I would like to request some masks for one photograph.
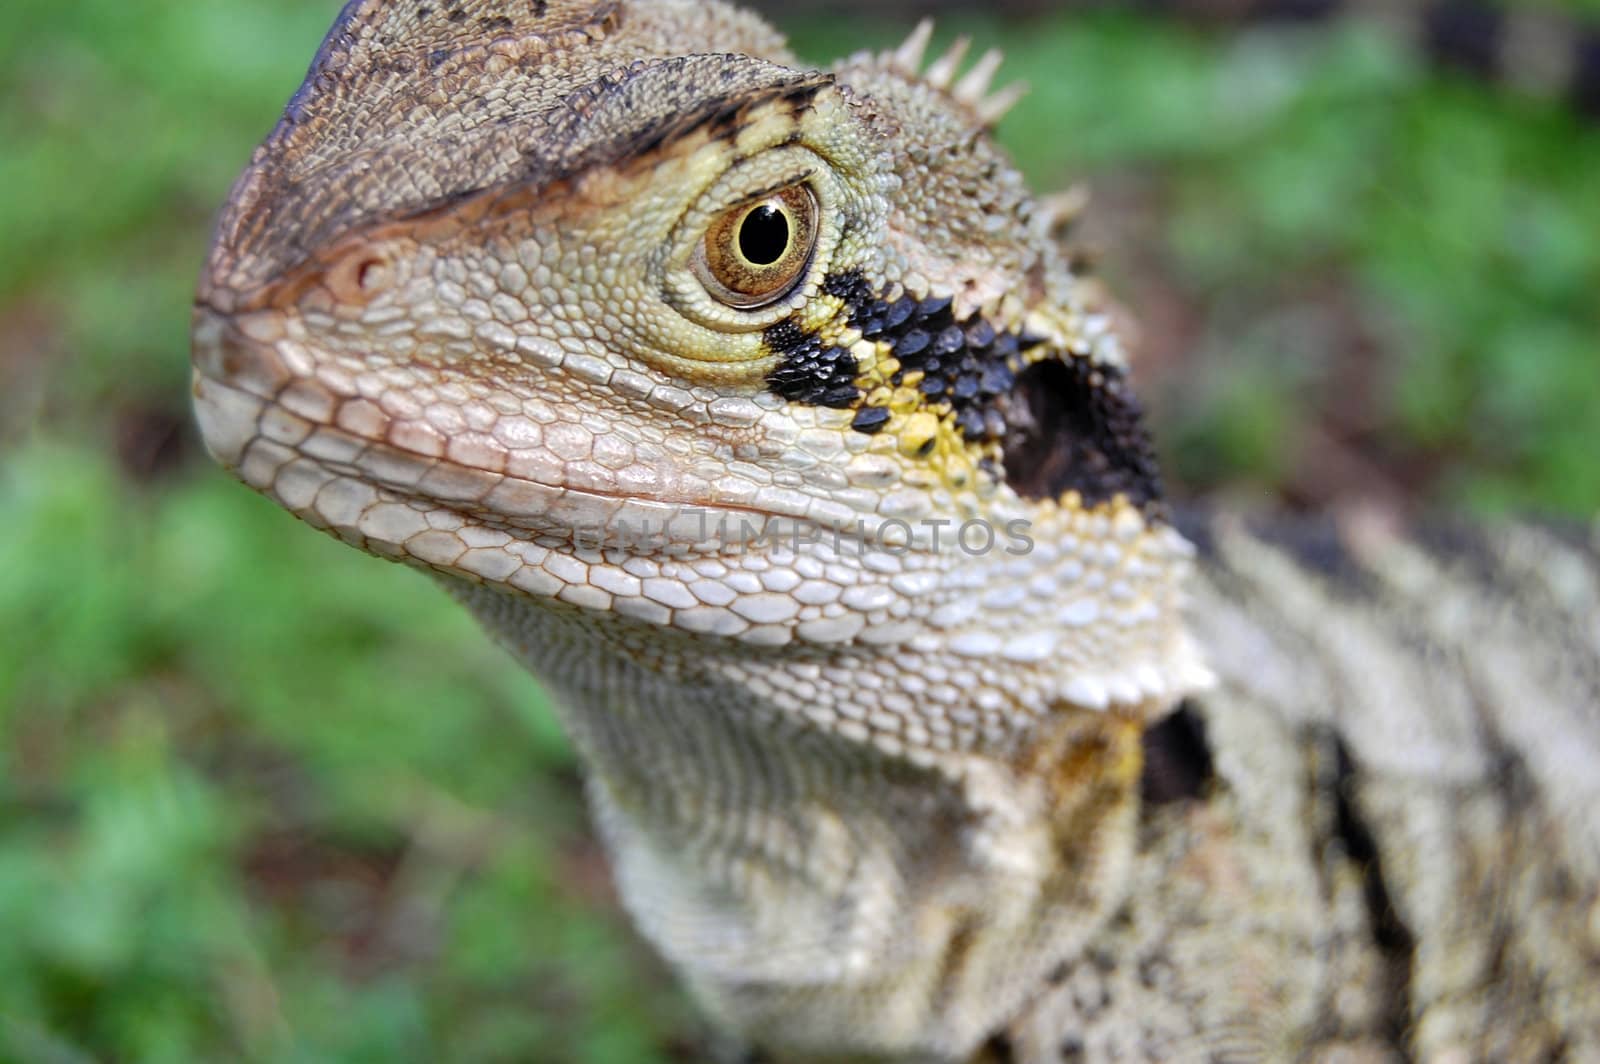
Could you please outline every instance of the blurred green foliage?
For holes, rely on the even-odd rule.
[[[0,1061],[654,1061],[694,1029],[682,1001],[617,915],[583,817],[570,756],[538,692],[429,583],[304,530],[203,463],[185,429],[187,303],[215,206],[299,79],[335,8],[329,0],[10,0],[0,41],[0,761]],[[1557,109],[1426,72],[1396,44],[1370,32],[1204,34],[1169,24],[1106,15],[1009,25],[973,16],[950,20],[1008,51],[1007,71],[1035,88],[1001,131],[1038,186],[1088,179],[1102,204],[1085,229],[1115,290],[1149,323],[1141,357],[1175,478],[1190,491],[1243,483],[1304,503],[1339,499],[1378,479],[1414,504],[1593,512],[1600,492],[1600,134]],[[819,59],[897,41],[905,26],[834,20],[790,27],[801,53]]]
[[[0,792],[0,1060],[255,1060],[653,1060],[652,1044],[680,1018],[676,1002],[586,885],[597,877],[565,746],[535,688],[425,582],[290,525],[269,505],[217,477],[195,476],[151,494],[120,482],[106,462],[78,448],[36,444],[8,461],[0,492],[8,532],[0,538],[1,704],[7,766]]]

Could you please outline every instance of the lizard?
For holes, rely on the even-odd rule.
[[[773,1061],[1600,1060],[1600,572],[1595,532],[1517,527],[1419,537],[1372,522],[1286,532],[1223,516],[1187,519],[1168,508],[1109,299],[1057,246],[1054,201],[1035,198],[990,133],[1019,90],[991,90],[997,55],[963,72],[961,47],[927,62],[927,24],[896,50],[807,66],[764,21],[726,5],[679,0],[352,0],[330,30],[300,90],[231,191],[198,284],[192,328],[193,404],[206,447],[233,474],[318,530],[431,574],[552,691],[625,907],[740,1059]]]

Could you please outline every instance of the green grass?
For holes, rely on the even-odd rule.
[[[0,727],[8,754],[0,811],[0,1059],[67,1060],[78,1050],[130,1060],[652,1060],[651,1043],[681,1019],[675,1001],[608,911],[586,888],[596,859],[585,838],[568,752],[534,688],[431,585],[296,526],[269,504],[216,477],[196,476],[155,491],[132,491],[82,448],[37,446],[12,457],[0,482],[0,507],[10,527],[0,539],[0,616],[8,620],[0,655]]]
[[[651,1061],[692,1026],[682,1002],[616,914],[585,826],[570,755],[538,692],[429,582],[316,535],[212,470],[185,429],[187,304],[213,210],[300,77],[332,14],[333,3],[278,0],[12,0],[0,44],[0,833],[0,1061]],[[955,21],[1009,52],[1008,72],[1035,87],[1001,132],[1040,187],[1088,179],[1100,204],[1083,231],[1117,293],[1148,323],[1138,363],[1175,481],[1188,493],[1249,488],[1315,506],[1382,489],[1410,506],[1593,513],[1600,490],[1600,134],[1555,109],[1425,73],[1389,43],[1359,31],[1303,38],[1211,35],[1120,17],[1008,26],[975,18]],[[905,27],[832,23],[794,28],[801,53],[819,58],[896,41]]]

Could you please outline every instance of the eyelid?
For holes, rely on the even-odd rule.
[[[797,186],[810,186],[816,170],[812,167],[797,172],[791,176],[768,187],[754,192],[729,205],[734,208],[755,203]]]
[[[696,325],[730,337],[759,332],[792,313],[816,283],[847,228],[838,212],[840,204],[852,201],[852,193],[832,167],[808,145],[779,144],[735,162],[700,189],[687,204],[660,250],[657,269],[663,299],[674,311]],[[701,254],[705,232],[720,215],[765,194],[803,182],[817,198],[820,221],[816,245],[805,277],[786,298],[752,308],[733,307],[709,292],[694,262]]]

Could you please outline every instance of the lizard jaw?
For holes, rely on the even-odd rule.
[[[742,538],[716,540],[732,547],[762,539],[769,521],[800,520],[802,516],[723,506],[703,497],[674,499],[621,495],[543,483],[433,457],[330,425],[317,427],[269,399],[195,371],[194,382],[195,411],[211,454],[251,487],[270,496],[302,518],[341,534],[356,533],[398,550],[404,546],[403,530],[375,518],[368,509],[352,516],[346,507],[328,507],[319,489],[356,475],[377,488],[377,499],[421,510],[439,510],[528,539],[553,537],[625,546],[633,529],[647,529],[657,534],[651,543],[687,549],[712,542],[696,528],[717,527]],[[241,443],[240,428],[249,435]]]
[[[735,502],[708,488],[673,491],[667,477],[627,494],[497,469],[457,446],[473,436],[468,431],[433,446],[426,423],[398,433],[395,419],[355,388],[334,388],[273,334],[272,323],[200,307],[195,322],[195,407],[206,444],[223,465],[303,519],[362,550],[546,604],[552,600],[618,619],[765,645],[899,644],[916,639],[960,657],[1005,656],[1072,704],[1091,709],[1141,705],[1193,684],[1186,670],[1158,668],[1156,662],[1193,658],[1171,652],[1167,604],[1186,549],[1171,529],[1148,528],[1131,507],[1101,513],[1051,505],[1033,507],[1039,544],[1029,553],[968,557],[946,537],[944,549],[889,550],[849,507],[828,507],[804,491],[776,486]],[[1044,585],[1068,603],[1061,618],[1023,640],[996,641],[971,630],[972,588],[986,587],[1000,609],[1037,600]],[[1104,586],[1124,596],[1107,605],[1105,632],[1086,642],[1085,619],[1069,603],[1086,601]],[[804,531],[840,531],[854,546],[799,535]],[[1075,536],[1105,549],[1060,549]]]
[[[702,480],[662,466],[637,470],[629,486],[568,482],[555,455],[541,465],[542,478],[516,474],[488,437],[474,445],[442,440],[427,422],[400,417],[354,391],[335,387],[310,367],[293,366],[271,342],[262,342],[262,322],[223,315],[202,305],[195,315],[193,398],[203,439],[211,455],[248,485],[312,524],[375,553],[415,559],[435,568],[456,568],[418,523],[418,514],[449,513],[453,520],[528,541],[684,555],[750,550],[803,527],[852,536],[867,531],[845,511],[816,507],[811,496],[795,491],[768,490],[753,504],[729,503]],[[524,452],[522,470],[534,463]]]

